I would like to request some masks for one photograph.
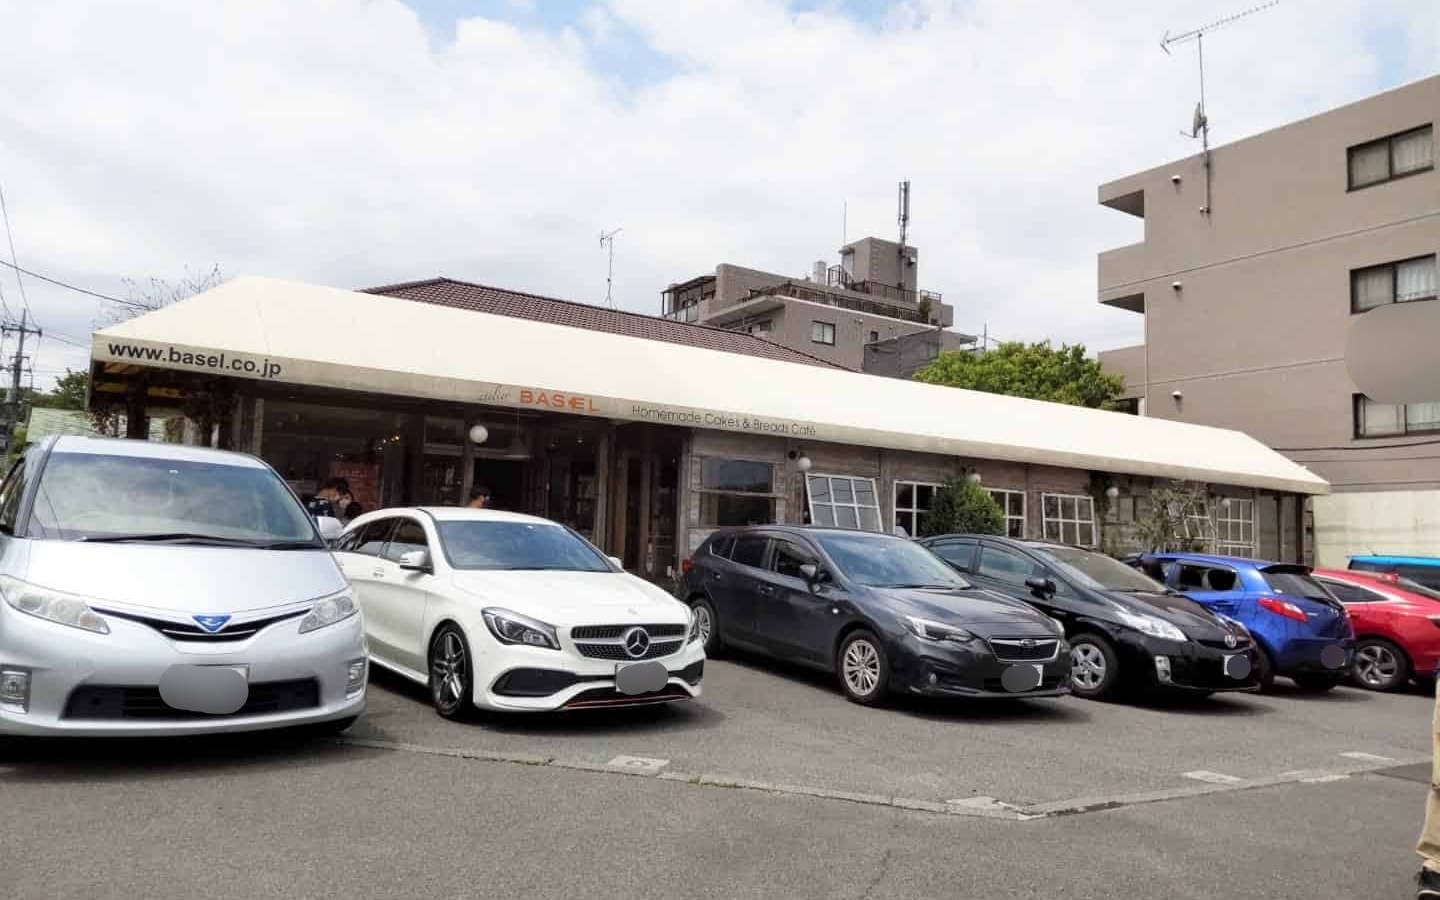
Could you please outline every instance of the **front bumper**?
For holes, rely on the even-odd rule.
[[[1259,689],[1254,644],[1234,649],[1209,647],[1194,641],[1176,642],[1132,632],[1123,637],[1117,645],[1122,657],[1122,673],[1129,671],[1143,672],[1148,686],[1169,690],[1215,692],[1255,691]],[[1237,678],[1230,674],[1238,669],[1237,664],[1226,665],[1231,657],[1243,657],[1247,664],[1238,668],[1245,671],[1245,677]],[[1156,664],[1156,657],[1164,657],[1168,664],[1169,679],[1162,679]]]
[[[669,676],[664,686],[657,691],[629,695],[618,692],[615,682],[617,662],[581,656],[567,639],[562,641],[562,651],[497,643],[487,631],[478,639],[485,643],[477,652],[474,704],[480,707],[497,711],[540,712],[587,708],[649,705],[699,698],[703,690],[704,649],[700,641],[686,641],[677,652],[645,661],[663,664]]]
[[[1064,696],[1070,692],[1070,660],[1068,644],[1061,639],[1056,653],[1052,658],[1009,662],[1000,660],[982,639],[965,643],[930,641],[908,634],[889,647],[892,686],[895,691],[921,696],[1011,699]],[[1038,685],[1024,690],[1011,690],[1006,684],[1006,671],[1016,667],[1032,669],[1040,667]],[[1053,640],[1053,635],[1042,639]]]
[[[298,632],[300,617],[273,624],[245,640],[208,643],[173,641],[147,625],[107,616],[110,634],[97,634],[45,621],[0,605],[0,669],[17,669],[30,674],[29,705],[24,713],[0,704],[0,735],[34,736],[149,737],[243,732],[315,724],[358,716],[365,710],[365,687],[347,691],[349,662],[367,658],[362,619],[358,614],[342,622],[303,635]],[[172,710],[159,699],[158,686],[163,674],[174,665],[243,667],[250,687],[250,701],[238,714],[210,715]]]

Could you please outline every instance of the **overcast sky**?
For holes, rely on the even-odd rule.
[[[604,299],[606,261],[597,233],[623,227],[616,242],[615,296],[622,307],[655,313],[664,286],[729,262],[802,276],[821,257],[835,263],[848,202],[848,237],[895,237],[895,183],[908,176],[913,185],[911,242],[919,248],[921,283],[956,305],[956,327],[1016,339],[1052,339],[1101,349],[1139,342],[1141,317],[1096,304],[1095,253],[1141,239],[1141,221],[1095,204],[1098,184],[1197,151],[1181,135],[1199,93],[1193,44],[1164,55],[1158,40],[1254,5],[1261,0],[1158,0],[1068,3],[1051,0],[358,0],[263,0],[151,3],[0,0],[0,174],[20,265],[102,293],[124,293],[122,279],[175,278],[219,264],[227,275],[258,274],[350,287],[444,275],[594,303]],[[1212,138],[1222,144],[1440,71],[1440,4],[1433,0],[1285,0],[1219,31],[1205,43]],[[34,315],[49,332],[83,343],[105,312],[89,298],[29,280],[24,286]],[[46,339],[36,359],[37,387],[66,366],[82,367],[88,352]],[[0,271],[5,306],[18,315],[21,291],[9,271]]]

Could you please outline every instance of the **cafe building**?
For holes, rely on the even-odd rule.
[[[1240,432],[883,378],[850,371],[755,336],[444,279],[357,291],[247,276],[93,335],[91,406],[123,413],[141,438],[147,417],[184,416],[186,440],[255,454],[268,462],[303,496],[329,477],[345,477],[363,509],[402,505],[462,505],[477,482],[489,486],[496,506],[562,521],[643,576],[664,583],[715,527],[755,523],[811,523],[914,534],[933,493],[946,479],[967,477],[993,492],[1011,533],[1116,551],[1126,549],[1152,486],[1177,480],[1202,485],[1211,502],[1192,516],[1207,545],[1221,552],[1299,561],[1307,552],[1305,498],[1329,490],[1324,480]]]

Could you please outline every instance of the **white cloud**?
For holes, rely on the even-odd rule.
[[[773,0],[613,0],[561,31],[471,18],[458,22],[453,41],[437,41],[398,0],[259,0],[242,4],[0,3],[0,32],[10,36],[0,69],[8,100],[0,108],[0,165],[22,264],[99,290],[118,291],[120,277],[176,277],[188,265],[354,286],[442,274],[595,302],[603,296],[605,259],[595,234],[617,226],[616,294],[627,307],[655,312],[663,286],[727,261],[800,274],[839,247],[842,204],[849,202],[849,237],[894,233],[894,183],[907,176],[914,182],[912,240],[920,247],[922,283],[957,304],[957,327],[1013,338],[1080,340],[1101,348],[1139,340],[1140,318],[1095,303],[1095,253],[1139,239],[1139,222],[1095,204],[1097,184],[1194,151],[1176,132],[1188,122],[1197,91],[1192,52],[1160,53],[1158,38],[1218,16],[1185,0],[1068,4],[1023,0],[896,2],[879,27],[849,20],[834,3],[797,15]],[[1394,0],[1378,9],[1337,0],[1281,5],[1228,27],[1205,44],[1213,136],[1224,142],[1429,74],[1440,55],[1440,8],[1431,0]],[[84,298],[31,284],[31,302],[44,326],[83,338],[95,314]],[[659,77],[604,68],[599,58],[630,68],[659,53],[675,64]],[[41,369],[81,364],[85,355],[44,348]],[[15,303],[13,280],[0,275],[7,302]]]

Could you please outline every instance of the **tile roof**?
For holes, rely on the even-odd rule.
[[[845,368],[816,357],[749,334],[671,320],[655,316],[601,307],[441,277],[431,279],[367,288],[360,292],[382,295],[493,314],[775,360],[829,368]]]

